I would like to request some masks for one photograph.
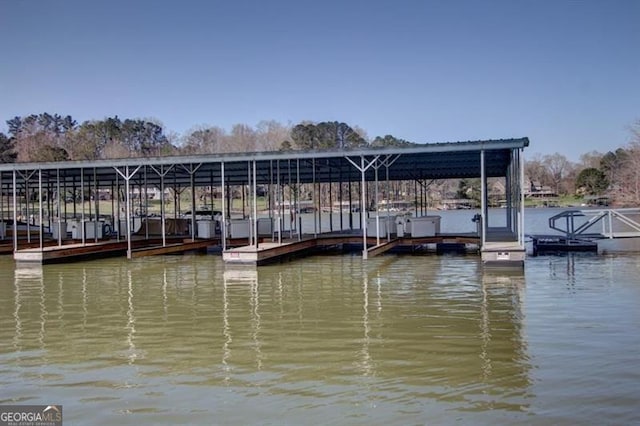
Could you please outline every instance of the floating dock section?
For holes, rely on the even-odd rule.
[[[13,253],[14,259],[18,262],[34,262],[43,264],[67,262],[118,256],[125,256],[129,247],[127,241],[119,241],[109,240],[105,241],[82,243],[69,242],[63,245],[54,245],[50,244],[40,247],[21,248]],[[219,244],[219,240],[210,239],[206,240],[186,240],[174,241],[162,246],[158,240],[146,240],[138,239],[133,242],[131,257],[135,258],[148,256],[183,253],[191,251],[200,251]]]
[[[316,236],[308,236],[300,240],[278,242],[262,242],[257,247],[253,245],[230,248],[222,252],[224,263],[231,264],[263,265],[299,257],[319,251],[340,247],[360,247],[362,241],[360,236],[352,234],[330,234]],[[432,245],[437,248],[441,243],[449,246],[454,245],[458,248],[470,244],[479,247],[479,237],[459,236],[446,235],[448,236],[437,236],[416,238],[406,237],[395,237],[388,241],[378,242],[376,237],[367,237],[367,257],[373,257],[399,249],[399,253],[414,252],[427,245]]]

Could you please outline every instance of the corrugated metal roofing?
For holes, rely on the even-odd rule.
[[[55,182],[59,175],[62,182],[80,182],[80,177],[83,173],[85,182],[94,182],[95,175],[99,186],[109,186],[118,179],[116,169],[125,172],[128,167],[130,175],[139,167],[133,181],[140,182],[145,178],[148,185],[159,185],[160,173],[165,172],[165,186],[190,186],[192,173],[195,186],[220,185],[223,163],[226,182],[231,185],[247,184],[252,182],[251,173],[255,163],[257,184],[277,183],[279,174],[280,182],[300,182],[359,181],[362,173],[353,165],[370,164],[365,176],[366,180],[374,180],[376,166],[379,180],[385,180],[388,174],[389,180],[472,178],[481,176],[480,152],[484,151],[486,177],[505,177],[512,160],[512,151],[522,149],[530,145],[527,137],[515,139],[509,139],[423,144],[406,147],[372,148],[350,150],[265,152],[182,156],[46,163],[14,163],[0,164],[0,176],[4,187],[12,183],[14,169],[22,176],[29,176],[29,185],[38,186],[38,170],[42,170],[43,181]]]

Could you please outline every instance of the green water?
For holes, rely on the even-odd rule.
[[[605,424],[628,424],[640,421],[637,399],[640,361],[640,290],[638,258],[588,255],[528,258],[524,274],[487,273],[476,256],[384,256],[363,261],[359,256],[321,256],[257,268],[227,268],[217,255],[184,255],[127,260],[111,259],[63,265],[17,267],[9,257],[0,258],[0,404],[63,404],[65,424]]]

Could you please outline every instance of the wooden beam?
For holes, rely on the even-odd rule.
[[[399,239],[396,239],[377,245],[368,249],[368,256],[373,257],[386,252],[387,251],[399,245],[400,241]]]

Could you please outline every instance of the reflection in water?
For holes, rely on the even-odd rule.
[[[17,268],[16,271],[14,285],[14,310],[13,315],[15,323],[15,331],[13,339],[13,346],[16,351],[20,351],[20,342],[22,335],[22,324],[20,318],[21,301],[20,286],[20,281],[19,276]]]
[[[23,306],[25,301],[37,301],[37,308],[28,303],[25,308],[33,311],[38,313],[37,320],[35,321],[38,325],[36,341],[37,339],[39,349],[44,349],[46,332],[45,328],[47,312],[45,304],[45,291],[42,266],[38,264],[22,263],[18,263],[15,268],[13,284],[14,302],[14,307],[13,316],[15,327],[15,331],[12,340],[13,346],[17,352],[24,350],[23,322],[22,315]]]
[[[222,351],[222,359],[223,369],[225,374],[224,378],[225,384],[229,385],[231,369],[229,362],[231,355],[231,351],[230,346],[233,340],[232,338],[229,321],[229,309],[228,286],[228,278],[225,276],[223,288],[223,335],[224,337]]]
[[[480,326],[481,332],[480,334],[482,342],[481,347],[480,358],[482,361],[483,382],[487,382],[491,373],[491,360],[488,354],[488,349],[491,338],[491,328],[489,316],[488,295],[486,287],[483,282],[482,291],[482,301],[480,305],[481,317]]]
[[[527,298],[540,287],[540,278],[549,274],[548,260],[537,258],[528,274],[486,273],[474,258],[449,256],[385,256],[364,262],[357,256],[323,256],[258,268],[226,268],[216,256],[173,256],[130,261],[115,259],[72,265],[48,265],[39,269],[0,269],[14,285],[0,287],[0,301],[13,308],[0,311],[1,382],[12,400],[34,402],[59,397],[69,416],[90,412],[102,423],[210,423],[214,412],[219,423],[258,423],[283,421],[294,423],[450,423],[451,417],[468,420],[481,413],[486,423],[524,421],[538,410],[546,392],[537,381],[528,336],[558,320],[558,310],[535,299],[533,307]],[[597,324],[581,330],[583,340],[603,337]],[[565,345],[571,335],[551,335],[552,345]],[[604,274],[620,283],[619,267],[611,266]],[[586,282],[580,277],[582,260],[576,258],[575,283]],[[558,279],[567,280],[569,272],[552,264]],[[596,273],[609,259],[587,269]],[[602,300],[601,293],[596,293],[593,300]]]
[[[320,394],[334,387],[357,386],[357,376],[385,381],[387,398],[404,401],[429,396],[479,406],[478,395],[500,390],[509,376],[509,395],[525,395],[528,384],[521,341],[517,301],[509,286],[473,282],[473,273],[460,275],[460,270],[476,271],[477,265],[453,259],[425,262],[393,257],[363,263],[359,258],[347,257],[313,259],[262,268],[218,268],[219,277],[199,263],[192,265],[164,259],[159,269],[153,259],[121,264],[114,260],[102,267],[92,263],[79,269],[66,270],[63,266],[45,267],[45,274],[36,275],[39,310],[38,348],[53,355],[50,362],[93,363],[110,370],[123,357],[128,365],[153,367],[161,377],[166,368],[186,382],[208,380],[229,386],[254,386],[250,378],[264,372],[272,381],[273,392],[302,396],[311,382]],[[16,273],[14,292],[14,347],[18,350],[23,339],[26,311],[24,292],[34,274]],[[46,295],[57,298],[57,327],[45,327],[49,317]],[[459,399],[460,391],[478,380],[484,386]],[[117,339],[125,323],[126,351],[119,353]],[[522,400],[513,406],[503,402],[502,408],[520,410]],[[220,370],[210,362],[218,358]],[[505,339],[517,345],[504,347]],[[118,382],[131,383],[128,378]]]
[[[45,326],[47,318],[47,311],[45,301],[45,291],[44,282],[42,274],[38,277],[40,296],[40,330],[38,335],[38,339],[40,347],[43,351],[45,348]]]
[[[128,351],[127,356],[129,364],[133,364],[138,356],[136,349],[135,342],[135,335],[136,331],[135,326],[135,315],[133,301],[133,284],[132,280],[131,271],[129,271],[127,275],[128,281],[127,302],[128,306],[127,313],[127,323],[125,328],[128,332],[127,337]]]
[[[256,354],[256,367],[259,372],[262,368],[262,360],[263,356],[261,351],[260,332],[261,322],[260,324],[259,297],[259,288],[257,276],[257,269],[256,272],[255,279],[250,282],[252,314],[252,337]]]
[[[360,351],[361,358],[359,364],[363,376],[369,376],[373,374],[371,355],[369,351],[370,339],[369,308],[369,291],[368,286],[369,286],[367,274],[363,274],[363,312],[362,316],[363,338],[362,348]]]
[[[248,295],[249,301],[250,320],[249,321],[251,332],[252,346],[255,353],[255,364],[258,371],[262,369],[263,354],[261,350],[260,331],[261,324],[260,311],[260,296],[258,282],[258,269],[250,267],[240,268],[232,266],[225,268],[223,275],[224,286],[223,293],[223,333],[224,337],[222,363],[226,372],[225,381],[229,382],[230,378],[229,373],[231,369],[229,362],[232,354],[231,349],[232,338],[230,317],[237,306],[232,305],[230,290],[235,288],[236,292],[232,295],[244,300]],[[248,325],[244,322],[240,322],[234,325],[240,328],[244,328]]]
[[[481,326],[480,334],[482,341],[480,356],[482,362],[483,382],[487,382],[492,374],[493,370],[490,352],[493,336],[491,330],[502,326],[498,321],[494,326],[491,322],[491,316],[495,309],[491,304],[491,300],[496,300],[502,297],[510,301],[510,315],[513,319],[514,331],[513,337],[518,343],[515,349],[524,366],[528,358],[525,351],[524,337],[522,335],[521,326],[523,318],[522,309],[523,304],[522,300],[524,287],[524,272],[517,270],[513,271],[505,270],[493,271],[489,269],[482,274],[482,281]]]
[[[59,275],[58,284],[58,289],[57,293],[58,297],[57,302],[57,306],[58,322],[64,327],[65,322],[64,319],[64,279],[65,279],[63,275]]]
[[[83,313],[82,317],[83,319],[82,324],[82,328],[83,332],[86,332],[87,324],[87,318],[89,314],[87,304],[87,272],[86,268],[82,268],[82,313]]]
[[[168,318],[168,300],[167,289],[168,285],[167,272],[167,267],[163,268],[162,285],[162,295],[163,317],[163,322],[166,322]]]

